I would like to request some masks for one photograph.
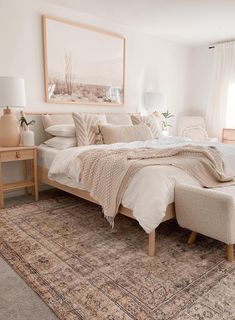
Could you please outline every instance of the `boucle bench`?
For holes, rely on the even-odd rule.
[[[218,240],[224,242],[227,246],[227,260],[232,262],[234,258],[233,244],[235,243],[235,186],[234,189],[234,196],[217,190],[208,189],[187,185],[178,184],[175,189],[175,203],[176,217],[178,222],[181,227],[191,230],[192,232],[188,240],[188,244],[194,243],[198,233]]]

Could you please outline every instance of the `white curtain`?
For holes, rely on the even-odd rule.
[[[225,43],[217,44],[214,49],[214,66],[212,78],[212,82],[211,93],[208,107],[206,113],[206,120],[208,132],[211,137],[221,137],[222,132],[222,128],[226,127],[226,121],[228,100],[228,96],[229,88],[232,82],[235,78],[235,41],[231,41]]]

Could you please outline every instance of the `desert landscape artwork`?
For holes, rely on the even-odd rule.
[[[46,102],[61,103],[113,105],[122,105],[124,102],[124,71],[125,49],[125,38],[116,34],[91,27],[78,24],[51,17],[43,16],[44,65]]]

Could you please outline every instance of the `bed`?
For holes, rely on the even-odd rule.
[[[156,228],[160,223],[175,217],[174,202],[174,186],[176,182],[186,183],[193,185],[200,185],[197,181],[178,168],[167,166],[158,166],[158,168],[144,168],[133,178],[133,182],[126,192],[123,198],[122,204],[119,208],[119,213],[138,221],[139,223],[148,234],[148,252],[149,256],[154,256],[156,251]],[[65,172],[66,165],[66,161],[72,161],[79,152],[85,151],[83,147],[77,147],[60,151],[48,147],[41,143],[38,149],[38,171],[39,181],[43,183],[59,189],[92,202],[97,203],[91,196],[89,192],[83,189],[75,178],[75,171],[69,174]],[[233,168],[235,176],[235,148],[232,146],[226,146],[221,144],[217,144],[223,153],[226,159]],[[168,138],[160,143],[163,148],[175,145],[186,144],[187,142],[174,138]],[[133,148],[143,145],[138,143],[129,143],[128,146]],[[160,213],[156,221],[155,213],[156,207]],[[155,185],[152,188],[149,182],[151,179]],[[143,144],[152,147],[151,142],[147,142]],[[123,144],[117,144],[116,148],[122,148]],[[140,211],[143,214],[138,213],[138,207],[142,207]],[[155,228],[148,228],[151,224]],[[76,176],[78,174],[76,166]],[[226,186],[222,189],[226,191]],[[152,170],[155,170],[154,175]],[[146,207],[146,200],[148,204]]]
[[[53,180],[48,177],[48,173],[51,165],[55,157],[60,151],[49,147],[41,143],[38,148],[38,177],[40,182],[47,185],[51,186],[69,193],[79,197],[98,204],[90,195],[89,192],[72,185],[70,180],[69,182],[64,176],[60,182]],[[150,232],[148,236],[148,256],[154,256],[156,251],[156,234],[155,230]],[[165,214],[165,216],[162,222],[166,221],[175,217],[174,203],[168,204]],[[122,214],[130,218],[135,219],[133,215],[133,211],[121,205],[119,209],[119,214]]]

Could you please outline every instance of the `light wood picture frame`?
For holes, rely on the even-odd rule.
[[[125,62],[125,38],[115,33],[102,30],[94,27],[67,21],[59,18],[42,15],[44,63],[45,93],[45,100],[49,103],[103,105],[113,106],[124,105]]]

